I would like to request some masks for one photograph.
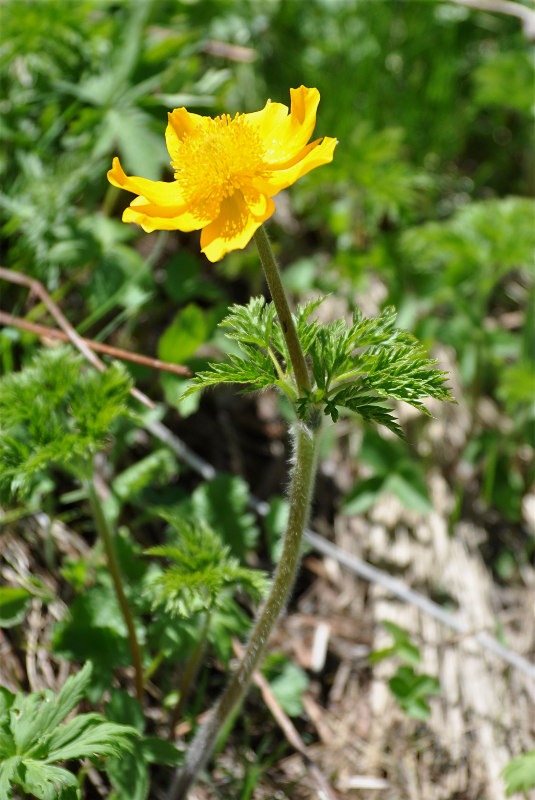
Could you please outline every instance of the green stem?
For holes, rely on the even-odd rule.
[[[130,648],[135,674],[135,685],[137,698],[142,704],[143,698],[143,672],[141,651],[135,629],[133,616],[125,594],[123,583],[113,543],[113,536],[99,497],[93,481],[87,481],[86,487],[97,530],[102,540],[106,554],[109,569],[117,598],[127,629]]]
[[[296,431],[296,451],[290,491],[290,513],[281,556],[268,597],[258,617],[241,662],[207,721],[201,727],[189,746],[184,766],[176,775],[168,796],[168,800],[184,800],[200,771],[212,753],[222,726],[241,701],[247,689],[253,674],[260,662],[272,630],[286,602],[293,584],[300,557],[300,546],[309,512],[315,475],[317,450],[320,428],[298,424]]]
[[[179,699],[175,707],[172,718],[170,731],[173,738],[174,730],[183,712],[186,701],[193,681],[197,674],[201,659],[206,646],[207,638],[212,615],[210,611],[206,611],[199,639],[192,655],[189,661],[181,682]]]
[[[281,325],[288,349],[290,359],[298,389],[300,395],[311,388],[309,376],[301,346],[285,292],[282,283],[278,266],[265,229],[260,225],[254,236],[272,299],[277,311],[278,318]]]

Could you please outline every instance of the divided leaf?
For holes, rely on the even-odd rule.
[[[7,375],[0,380],[0,488],[22,495],[29,491],[35,478],[52,464],[64,467],[78,474],[86,469],[94,452],[105,445],[112,424],[117,417],[128,413],[127,399],[131,381],[121,364],[114,364],[102,373],[89,366],[67,346],[59,346],[52,349],[39,351],[31,363],[19,372]]]
[[[171,561],[171,566],[153,580],[152,588],[155,593],[155,603],[163,603],[166,610],[184,617],[188,617],[199,611],[212,611],[228,601],[227,590],[244,589],[257,601],[263,596],[269,583],[265,573],[241,566],[237,558],[231,555],[229,546],[223,544],[220,536],[205,523],[197,520],[191,522],[179,515],[166,514],[166,518],[177,532],[172,544],[150,548],[146,552],[150,555],[163,557]]]
[[[403,434],[390,409],[383,404],[387,400],[405,401],[427,415],[423,400],[428,397],[443,400],[452,399],[445,384],[446,374],[436,368],[436,361],[429,358],[422,347],[409,332],[395,328],[396,313],[389,307],[376,317],[364,318],[359,311],[355,312],[351,325],[340,319],[323,325],[316,319],[308,319],[325,298],[316,299],[299,308],[294,320],[303,352],[310,360],[314,385],[310,391],[298,396],[285,339],[273,303],[266,304],[264,298],[256,297],[245,306],[233,306],[230,313],[221,324],[227,329],[226,336],[237,342],[244,356],[231,355],[226,362],[209,364],[208,369],[197,374],[184,396],[217,383],[237,383],[245,386],[244,391],[253,391],[273,385],[283,390],[294,404],[299,417],[305,421],[319,407],[336,422],[342,409],[357,414],[365,421],[384,425],[399,436]]]
[[[89,661],[77,674],[69,677],[57,696],[50,691],[29,693],[26,697],[21,693],[4,700],[0,712],[0,754],[3,760],[0,766],[0,797],[7,797],[11,784],[15,785],[43,800],[68,800],[81,797],[77,777],[67,770],[52,764],[77,758],[101,756],[117,756],[133,748],[132,737],[138,736],[136,729],[129,726],[106,721],[101,715],[93,713],[78,715],[64,725],[60,724],[84,696],[91,678],[92,666]]]

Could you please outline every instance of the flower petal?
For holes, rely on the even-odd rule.
[[[110,183],[115,186],[126,190],[138,195],[145,197],[149,202],[164,206],[174,206],[172,207],[184,206],[184,202],[179,184],[175,181],[168,182],[158,181],[153,181],[140,177],[126,175],[121,167],[119,159],[116,156],[113,160],[112,169],[108,171],[107,176]]]
[[[211,220],[201,219],[182,207],[163,206],[149,202],[147,198],[141,196],[134,199],[128,208],[124,210],[122,218],[123,222],[132,222],[138,224],[147,232],[152,232],[156,230],[175,230],[188,231],[200,229]]]
[[[219,217],[201,230],[201,250],[212,263],[221,259],[227,252],[237,249],[243,249],[248,243],[259,226],[272,215],[275,209],[274,202],[268,197],[259,193],[244,198],[241,192],[236,192],[222,201]]]
[[[264,161],[268,167],[284,168],[308,142],[314,130],[316,119],[316,113],[320,98],[319,91],[315,88],[309,88],[302,86],[297,89],[290,89],[291,101],[290,114],[282,114],[281,108],[287,111],[287,107],[279,104],[272,104],[280,107],[265,117],[255,118],[254,114],[245,115],[247,119],[253,117],[252,124],[256,124],[265,147]],[[263,116],[270,107],[266,106],[264,110],[257,113]]]
[[[282,169],[275,167],[268,175],[266,179],[266,183],[269,188],[269,195],[273,196],[283,189],[288,187],[309,171],[317,167],[332,162],[334,150],[337,144],[337,139],[329,137],[324,137],[323,140],[317,140],[303,149],[301,158],[290,166]]]
[[[204,126],[211,118],[188,112],[185,107],[181,107],[168,114],[168,124],[165,133],[166,142],[168,151],[173,160],[176,156],[180,143],[185,136],[192,133],[200,126]]]

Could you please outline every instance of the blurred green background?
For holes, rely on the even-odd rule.
[[[316,133],[340,139],[332,165],[310,173],[281,198],[269,228],[283,264],[288,287],[300,297],[318,289],[340,297],[349,310],[358,302],[369,312],[390,303],[398,307],[400,324],[413,331],[451,367],[464,433],[420,448],[423,467],[438,465],[453,488],[457,516],[474,509],[492,528],[491,561],[503,579],[534,550],[525,508],[533,477],[534,356],[533,251],[535,240],[533,149],[534,51],[516,18],[444,2],[297,0],[5,0],[0,4],[2,87],[0,137],[2,141],[0,206],[4,265],[43,281],[80,333],[196,368],[203,364],[203,348],[222,345],[216,327],[229,302],[242,301],[262,288],[254,249],[232,253],[220,265],[210,265],[199,252],[198,233],[144,233],[119,221],[128,197],[109,186],[105,173],[118,153],[127,172],[152,178],[172,178],[163,138],[167,111],[180,105],[207,114],[261,109],[267,98],[289,104],[289,87],[318,86],[321,96]],[[0,361],[4,374],[23,365],[39,345],[37,338],[8,326],[0,329]],[[176,406],[181,379],[134,367],[133,376],[150,395]],[[25,289],[1,282],[2,309],[49,324],[40,306],[30,309]],[[426,508],[422,475],[390,447],[412,492],[401,491],[402,501]],[[413,440],[425,441],[425,421],[409,421]],[[375,458],[385,444],[369,435],[364,452]],[[196,413],[195,403],[184,407],[181,414]],[[356,492],[353,510],[365,509]],[[455,410],[450,412],[451,426],[459,425]]]

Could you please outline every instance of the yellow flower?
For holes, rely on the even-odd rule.
[[[332,160],[336,139],[327,137],[307,143],[313,133],[320,96],[317,89],[302,86],[291,90],[291,109],[282,104],[269,101],[261,111],[233,116],[223,115],[214,119],[188,112],[184,107],[170,113],[165,136],[174,172],[174,182],[165,182],[127,176],[116,157],[107,177],[112,184],[138,195],[123,212],[123,221],[138,223],[146,231],[178,229],[184,231],[201,229],[201,249],[210,261],[217,261],[231,250],[244,248],[260,225],[273,214],[275,207],[272,197],[312,169]]]

